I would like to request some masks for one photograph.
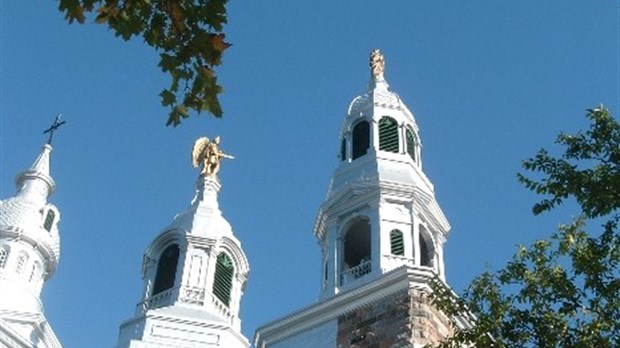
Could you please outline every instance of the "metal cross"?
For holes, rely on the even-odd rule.
[[[65,121],[60,121],[61,115],[60,113],[56,118],[54,122],[48,129],[43,132],[43,134],[45,134],[49,133],[49,136],[47,144],[51,145],[52,139],[54,132],[55,131],[61,126],[67,122]]]

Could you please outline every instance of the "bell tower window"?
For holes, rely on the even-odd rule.
[[[379,125],[379,150],[386,151],[395,153],[399,153],[399,146],[398,125],[396,121],[392,118],[387,116],[381,118]]]
[[[413,132],[410,127],[407,127],[406,132],[406,140],[407,152],[413,161],[416,161],[416,143],[415,138]]]
[[[432,241],[426,230],[421,226],[419,235],[420,259],[420,265],[427,267],[433,267],[434,249]]]
[[[232,282],[234,273],[234,266],[230,258],[226,253],[223,252],[218,255],[216,265],[213,287],[213,294],[223,303],[227,306],[229,306],[230,302],[232,286]]]
[[[395,229],[390,232],[391,254],[394,255],[404,256],[404,248],[403,233],[399,230]]]
[[[177,266],[179,258],[179,248],[177,244],[172,244],[165,249],[161,254],[158,262],[156,275],[152,294],[155,295],[173,287],[175,282]]]
[[[55,212],[51,209],[50,208],[47,212],[46,217],[44,223],[44,229],[50,232],[54,222],[55,218]]]
[[[343,270],[341,278],[341,284],[348,280],[359,278],[371,272],[372,265],[371,260],[371,232],[369,220],[365,219],[356,222],[348,229],[344,236],[344,259]]]
[[[370,144],[370,130],[369,123],[365,121],[361,121],[354,127],[352,135],[352,159],[354,160],[366,154]]]

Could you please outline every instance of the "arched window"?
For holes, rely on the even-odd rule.
[[[234,272],[234,266],[229,256],[226,253],[222,252],[218,255],[216,266],[213,287],[213,294],[223,303],[227,306],[229,306],[230,302],[232,288],[232,284]]]
[[[47,212],[47,213],[44,224],[44,229],[50,232],[54,222],[55,218],[55,212],[51,209],[50,208]]]
[[[421,227],[419,235],[420,257],[420,266],[433,267],[434,251],[432,240],[423,227]]]
[[[396,121],[392,118],[387,116],[381,118],[379,125],[379,150],[386,151],[395,153],[399,153],[399,146],[398,125]]]
[[[29,278],[29,282],[31,282],[35,281],[40,272],[40,267],[41,269],[40,263],[37,261],[35,261],[32,266],[31,272]]]
[[[341,144],[341,149],[340,153],[341,161],[345,161],[346,159],[346,144],[347,146],[346,138],[343,138]]]
[[[357,278],[362,276],[370,272],[371,268],[370,259],[371,261],[371,232],[369,220],[364,219],[356,222],[349,228],[344,236],[344,270],[351,269],[355,269],[351,275]]]
[[[5,267],[9,252],[9,247],[7,246],[2,246],[0,249],[0,268],[4,268]]]
[[[354,127],[352,135],[352,159],[354,160],[366,154],[370,144],[370,130],[369,123],[365,121],[361,121]]]
[[[165,249],[161,254],[158,262],[155,280],[152,294],[155,295],[173,287],[174,285],[179,257],[179,248],[177,244],[172,244]]]
[[[391,254],[396,255],[404,256],[404,248],[403,233],[399,230],[395,229],[390,232]]]
[[[406,132],[406,140],[407,152],[412,159],[412,160],[416,161],[416,142],[414,134],[410,127],[407,127]]]
[[[16,268],[16,272],[19,276],[20,273],[21,275],[24,270],[28,261],[29,255],[24,252],[23,251],[19,253],[17,260]]]

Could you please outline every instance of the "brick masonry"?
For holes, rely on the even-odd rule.
[[[338,318],[337,348],[395,348],[420,347],[426,344],[438,343],[451,333],[449,319],[431,305],[426,293],[420,290],[408,289],[394,294],[375,302],[359,308]]]

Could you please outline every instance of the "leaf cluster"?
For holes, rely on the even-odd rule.
[[[560,158],[553,158],[544,148],[533,158],[523,162],[523,167],[531,172],[542,173],[542,179],[536,180],[519,173],[519,180],[528,188],[547,197],[535,205],[534,214],[550,210],[571,197],[576,200],[583,214],[568,225],[562,225],[546,240],[539,240],[527,247],[521,246],[510,262],[497,272],[486,272],[474,280],[462,297],[450,296],[438,284],[434,285],[433,301],[442,310],[454,318],[468,315],[473,326],[455,328],[455,335],[438,346],[443,348],[464,346],[509,348],[534,347],[546,348],[551,347],[620,347],[620,232],[617,227],[620,220],[620,177],[618,171],[620,155],[620,125],[603,106],[588,110],[590,130],[573,135],[561,133],[556,141],[566,150]],[[605,220],[599,233],[586,232],[585,227],[587,222]]]
[[[171,109],[166,125],[178,126],[183,118],[187,118],[191,109],[197,112],[207,111],[216,117],[221,117],[223,113],[218,97],[223,88],[217,83],[217,77],[214,69],[221,64],[224,51],[231,45],[225,41],[225,35],[222,30],[227,21],[226,4],[228,0],[59,0],[59,9],[70,23],[85,23],[87,13],[96,13],[95,23],[105,24],[119,37],[128,40],[135,36],[141,36],[146,43],[160,52],[159,68],[170,75],[171,81],[170,86],[162,90],[160,94],[162,104]]]

